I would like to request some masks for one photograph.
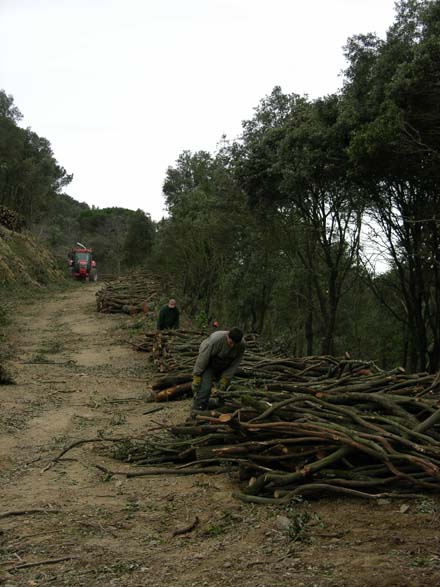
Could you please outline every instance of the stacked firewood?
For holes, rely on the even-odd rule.
[[[329,494],[347,495],[365,498],[415,496],[421,491],[437,491],[440,485],[440,377],[425,373],[408,374],[401,368],[383,372],[372,361],[352,360],[348,354],[343,357],[320,356],[299,358],[277,356],[261,347],[257,337],[251,337],[240,369],[226,393],[214,390],[221,408],[203,413],[172,427],[165,425],[158,434],[118,448],[114,456],[143,468],[127,472],[128,478],[143,475],[235,472],[242,489],[235,494],[243,501],[261,503],[286,503],[298,496]],[[158,377],[151,384],[155,401],[168,401],[191,393],[191,373],[201,340],[209,333],[201,331],[148,332],[139,346],[141,350],[149,351]]]
[[[0,225],[2,225],[8,229],[13,231],[20,232],[25,224],[24,218],[16,212],[0,204]]]
[[[163,402],[182,398],[191,395],[192,369],[201,342],[208,334],[202,331],[181,330],[175,331],[154,331],[145,333],[139,343],[134,345],[140,351],[149,352],[154,372],[160,376],[152,382],[150,398],[153,401]]]
[[[189,353],[195,358],[201,341],[208,336],[208,332],[201,330],[181,330],[166,330],[158,331],[156,330],[144,333],[137,342],[136,348],[140,351],[153,353],[156,367],[158,372],[166,372],[173,371],[175,366],[178,365],[179,359],[181,352]],[[174,356],[173,365],[168,365],[167,360],[171,354]]]
[[[205,332],[201,331],[181,330],[176,331],[163,331],[155,332],[152,338],[150,332],[151,346],[151,354],[152,360],[156,373],[180,373],[183,371],[191,370],[198,353],[199,347],[202,340],[209,335]]]
[[[244,501],[260,503],[286,503],[298,496],[318,494],[342,494],[359,497],[413,496],[420,492],[438,491],[440,484],[440,441],[439,378],[425,373],[408,375],[400,370],[395,371],[312,378],[306,382],[278,383],[260,387],[250,380],[218,395],[225,405],[220,411],[209,412],[170,428],[166,427],[162,436],[135,442],[118,457],[145,468],[127,473],[129,477],[164,473],[181,474],[236,471],[242,490],[235,495]]]
[[[341,358],[329,356],[313,356],[302,358],[293,358],[272,354],[260,345],[257,334],[245,335],[246,349],[242,364],[244,371],[241,376],[248,376],[250,371],[258,373],[261,378],[307,380],[311,377],[327,377],[331,374],[343,375],[356,373],[361,374],[380,371],[373,362],[353,360],[347,355]],[[178,373],[194,363],[199,350],[200,344],[210,333],[205,330],[147,331],[135,345],[137,350],[151,353],[156,373]]]
[[[363,375],[381,372],[373,362],[352,360],[348,357],[338,358],[327,356],[314,356],[302,358],[283,357],[271,355],[260,344],[257,335],[246,335],[245,339],[246,343],[246,351],[235,379],[243,385],[247,382],[251,385],[259,384],[272,389],[291,388],[294,383],[308,383],[317,379],[333,377],[344,378],[353,375]],[[147,332],[135,346],[138,350],[149,352],[154,372],[159,376],[152,383],[152,396],[158,401],[167,401],[184,397],[190,393],[191,372],[197,357],[201,341],[209,335],[207,331],[180,330],[176,331]]]
[[[160,287],[158,277],[152,273],[147,271],[137,271],[128,274],[107,284],[96,293],[97,311],[105,313],[118,313],[135,314],[155,310],[160,291]]]

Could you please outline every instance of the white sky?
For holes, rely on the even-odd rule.
[[[394,0],[0,0],[0,89],[11,95],[24,116],[23,124],[49,140],[57,160],[75,178],[66,190],[73,198],[99,207],[118,206],[134,209],[141,208],[157,221],[165,214],[162,187],[167,167],[173,165],[182,150],[214,152],[223,132],[231,140],[240,134],[242,120],[252,118],[255,106],[279,84],[285,93],[307,94],[311,99],[335,92],[342,84],[340,73],[345,66],[342,48],[350,35],[375,31],[382,38],[394,19]]]

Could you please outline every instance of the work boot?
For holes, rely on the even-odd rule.
[[[189,420],[195,420],[197,415],[206,415],[206,410],[192,408],[190,414]]]
[[[224,406],[225,403],[221,398],[217,397],[212,397],[214,398],[210,398],[208,404],[208,409],[212,409],[215,410],[220,408]]]

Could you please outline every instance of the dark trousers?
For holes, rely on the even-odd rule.
[[[194,397],[192,407],[193,410],[207,410],[209,401],[211,395],[211,391],[214,381],[218,380],[220,376],[219,372],[211,367],[208,367],[203,373],[200,387],[198,391]]]

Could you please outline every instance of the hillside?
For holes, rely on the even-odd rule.
[[[47,284],[53,282],[57,282],[64,279],[63,272],[59,268],[54,257],[45,246],[41,243],[37,237],[28,233],[22,233],[14,232],[0,225],[0,285],[25,285],[38,286]]]

